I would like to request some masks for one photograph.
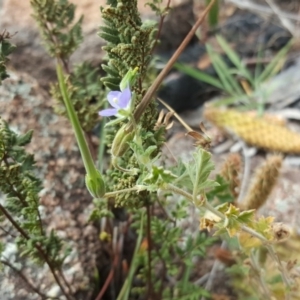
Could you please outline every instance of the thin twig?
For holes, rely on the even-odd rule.
[[[55,35],[51,34],[53,33],[53,29],[50,23],[49,22],[45,22],[45,27],[44,27],[49,35],[49,36],[56,48],[58,48],[58,44],[59,44],[55,36]],[[69,75],[70,73],[69,64],[67,59],[61,56],[60,56],[58,57],[57,57],[62,63],[64,71]]]
[[[0,230],[1,230],[6,234],[14,238],[18,237],[17,236],[11,233],[5,229],[1,226],[0,225]]]
[[[164,215],[171,223],[176,224],[176,220],[169,216],[166,210],[160,200],[159,198],[157,201],[157,202]]]
[[[156,35],[155,42],[152,49],[150,53],[153,54],[154,51],[156,47],[160,37],[163,25],[164,20],[167,14],[166,13],[160,16],[160,20],[158,28],[158,31]],[[165,12],[166,11],[170,8],[170,4],[171,0],[168,0],[167,4],[165,8]]]
[[[126,193],[134,191],[138,192],[140,189],[140,187],[131,187],[133,188],[128,188],[112,192],[104,193],[106,194],[102,197],[107,198],[113,197],[119,194]]]
[[[270,292],[262,275],[261,267],[260,266],[253,252],[254,251],[251,251],[250,256],[251,265],[254,270],[258,281],[262,288],[262,292],[266,298],[264,299],[270,299],[272,298]]]
[[[205,274],[194,282],[195,285],[201,285],[205,283],[208,279],[210,275],[210,272]]]
[[[18,269],[6,259],[1,259],[1,262],[2,264],[7,266],[13,270],[25,283],[31,290],[37,294],[43,299],[58,299],[57,297],[53,298],[48,296],[43,293],[37,288],[32,284],[30,282],[22,272],[22,271]]]
[[[241,186],[239,194],[237,201],[237,203],[241,203],[242,199],[243,200],[246,193],[247,188],[247,184],[249,183],[250,172],[250,168],[251,162],[250,157],[248,154],[248,148],[245,142],[241,141],[244,158],[244,169],[243,176],[241,184]]]
[[[286,18],[282,15],[281,11],[273,1],[274,0],[265,0],[273,11],[278,17],[283,26],[291,33],[291,35],[295,37],[297,34],[294,25]]]
[[[213,284],[215,278],[221,264],[221,262],[217,259],[215,259],[215,260],[212,267],[211,272],[210,272],[205,286],[205,290],[210,291],[211,291]],[[226,241],[224,240],[223,240],[221,245],[221,249],[225,249],[227,245]],[[201,300],[205,300],[205,298],[203,296]]]
[[[74,292],[70,284],[65,277],[64,273],[63,273],[62,269],[58,269],[58,271],[63,281],[67,287],[69,291],[69,293],[73,294],[72,293]]]
[[[14,184],[10,182],[9,178],[7,178],[7,182],[10,186],[12,191],[14,191],[14,192],[24,207],[28,207],[28,203],[26,201],[26,197],[16,189],[15,188]],[[38,207],[38,205],[37,205],[37,209],[38,219],[40,227],[41,235],[44,235],[44,231],[41,216]],[[5,154],[2,160],[5,164],[8,169],[10,166],[9,161],[8,163],[8,158]]]
[[[194,196],[188,192],[187,192],[182,189],[177,187],[172,184],[167,184],[165,187],[166,190],[169,190],[185,197],[190,201],[194,201]],[[262,235],[249,227],[243,225],[240,229],[259,239],[263,242],[268,245],[269,241]],[[225,215],[214,207],[207,201],[205,201],[202,206],[223,220],[225,219]]]
[[[39,245],[35,243],[34,246],[38,251],[41,255],[46,263],[49,267],[52,274],[56,282],[59,286],[62,292],[66,297],[69,300],[73,300],[74,298],[66,292],[59,278],[56,273],[56,271],[49,258],[40,245]],[[25,232],[13,218],[4,207],[0,204],[0,210],[3,214],[11,223],[15,228],[26,240],[30,240],[30,236]]]
[[[287,288],[290,289],[292,282],[290,279],[286,269],[282,264],[272,245],[270,243],[268,239],[264,237],[264,236],[248,226],[243,225],[239,228],[243,231],[246,232],[262,241],[269,253],[272,258],[276,263],[279,271],[281,275],[283,281]],[[195,197],[191,194],[171,184],[167,184],[165,188],[166,189],[181,195],[185,197],[193,202]],[[208,202],[206,200],[203,204],[204,209],[205,208],[217,216],[222,220],[226,220],[224,214],[219,211]],[[289,295],[287,295],[287,300],[289,297]]]
[[[268,250],[270,255],[275,262],[276,262],[278,270],[280,271],[282,279],[286,286],[290,287],[291,286],[291,282],[289,278],[289,276],[286,269],[282,264],[282,263],[277,254],[272,246],[273,245],[266,245],[267,250]]]
[[[120,250],[121,246],[120,243],[120,239],[117,248],[116,246],[116,251],[114,254],[114,258],[111,269],[106,279],[104,284],[101,289],[95,300],[100,300],[103,298],[104,294],[112,280],[114,276],[114,274],[116,270],[120,257]]]
[[[194,35],[199,26],[201,25],[211,8],[214,4],[216,0],[212,0],[206,8],[203,13],[199,18],[181,44],[177,49],[173,55],[160,73],[156,79],[147,91],[140,103],[135,110],[134,115],[135,123],[137,123],[142,115],[145,109],[151,101],[154,94],[162,82],[165,77],[171,69],[173,65],[186,47]],[[133,127],[133,123],[131,122],[130,126]]]
[[[164,101],[162,99],[158,98],[157,98],[169,111],[173,113],[173,116],[177,118],[177,119],[185,129],[189,132],[189,131],[193,131],[193,130],[176,112],[173,108]]]
[[[242,9],[246,9],[250,10],[255,11],[261,14],[262,13],[270,16],[274,15],[274,11],[268,7],[267,6],[258,4],[253,2],[254,1],[240,0],[225,0],[225,2],[234,4],[235,5]],[[281,15],[286,18],[289,19],[297,21],[300,21],[300,17],[296,14],[292,14],[287,12],[281,11]]]

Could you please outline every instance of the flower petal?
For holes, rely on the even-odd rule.
[[[112,108],[110,109],[105,109],[99,112],[99,115],[102,116],[107,117],[111,116],[115,116],[117,114],[118,110],[116,108]]]
[[[122,93],[118,91],[112,91],[108,93],[107,98],[109,103],[110,103],[112,107],[116,108],[120,108],[119,102],[120,96],[121,98]]]
[[[124,89],[121,95],[120,95],[118,103],[120,108],[125,109],[127,108],[130,102],[131,98],[131,92],[129,87],[125,89]]]

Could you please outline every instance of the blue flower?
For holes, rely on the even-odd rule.
[[[111,104],[112,108],[105,109],[99,112],[99,115],[104,117],[117,116],[124,115],[124,111],[125,113],[130,111],[131,97],[132,97],[131,92],[129,86],[122,91],[112,91],[108,93],[107,98],[108,102]]]

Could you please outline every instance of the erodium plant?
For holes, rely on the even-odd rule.
[[[163,78],[196,30],[215,1],[211,1],[187,37],[155,81],[150,80],[152,54],[158,38],[160,26],[169,8],[169,3],[166,7],[158,0],[152,0],[148,4],[158,15],[160,24],[141,20],[136,0],[107,0],[107,6],[100,8],[103,23],[98,34],[107,42],[103,49],[107,55],[102,67],[106,75],[101,77],[100,73],[87,61],[76,67],[69,64],[69,58],[83,40],[81,29],[82,17],[75,21],[75,6],[66,0],[31,0],[33,15],[38,24],[49,54],[56,60],[58,83],[51,87],[52,96],[56,99],[55,111],[70,119],[86,171],[85,180],[86,186],[92,196],[95,208],[90,217],[91,221],[114,219],[114,206],[127,211],[130,218],[129,225],[137,231],[136,245],[128,271],[122,269],[123,285],[115,288],[113,299],[133,299],[136,295],[140,299],[197,299],[210,297],[209,292],[191,280],[195,274],[194,262],[205,256],[206,248],[216,240],[207,234],[197,232],[186,234],[178,224],[188,218],[188,207],[194,206],[199,215],[201,229],[212,230],[224,241],[235,240],[244,256],[250,258],[250,266],[256,273],[256,282],[264,299],[276,298],[276,294],[265,280],[262,268],[257,257],[262,248],[266,250],[281,276],[282,288],[281,294],[288,299],[296,287],[295,279],[290,276],[292,268],[281,261],[274,249],[274,244],[281,240],[280,227],[272,218],[256,217],[254,209],[242,210],[233,203],[238,194],[238,170],[232,170],[230,163],[223,167],[223,175],[211,180],[210,175],[214,167],[209,149],[210,140],[202,131],[196,132],[186,126],[189,135],[195,139],[195,150],[189,162],[178,161],[174,166],[166,167],[161,159],[161,149],[165,139],[165,133],[171,124],[169,120],[174,113],[159,114],[155,99],[155,92]],[[55,233],[45,234],[38,208],[41,181],[33,175],[34,158],[24,150],[24,145],[30,142],[31,132],[19,135],[10,130],[8,124],[1,120],[0,125],[0,188],[6,197],[4,203],[0,205],[0,218],[9,220],[15,231],[15,242],[23,256],[47,265],[66,299],[75,299],[75,292],[65,278],[62,268],[68,247]],[[7,76],[5,65],[8,56],[13,48],[8,41],[9,35],[4,32],[0,40],[0,77],[3,81]],[[97,163],[92,158],[87,139],[97,124],[101,124],[100,136],[101,142]],[[99,242],[107,241],[115,247],[114,241],[120,241],[118,233],[104,226],[101,230]],[[114,267],[103,285],[95,299],[101,299],[107,290],[115,271]],[[111,164],[104,172],[97,166],[102,165],[105,144]],[[47,291],[42,291],[28,281],[29,287],[43,298],[47,298]],[[1,257],[2,264],[7,267],[16,268],[10,263]],[[251,197],[267,197],[269,193],[257,193]],[[260,181],[268,180],[260,171]],[[118,262],[118,257],[113,253],[112,260]],[[289,232],[285,230],[285,239]]]

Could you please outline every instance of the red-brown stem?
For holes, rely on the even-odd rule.
[[[166,14],[161,16],[159,25],[158,30],[156,37],[155,42],[152,49],[150,53],[152,54],[154,51],[156,47],[161,34],[162,29],[164,20],[166,16]],[[165,8],[166,10],[169,9],[171,0],[168,0],[167,4]]]
[[[58,44],[56,37],[52,34],[52,32],[51,23],[45,22],[45,28],[47,31],[52,41],[57,48]],[[69,65],[67,60],[66,59],[66,58],[59,56],[57,56],[57,60],[58,58],[61,62],[64,70],[69,76],[70,72]]]
[[[207,6],[202,15],[201,15],[181,44],[170,59],[164,68],[160,73],[156,79],[147,91],[140,103],[137,107],[134,113],[134,118],[136,123],[138,122],[145,109],[151,101],[154,94],[171,68],[190,41],[194,35],[197,29],[202,23],[208,13],[215,2],[215,0],[212,0],[208,6]],[[129,125],[133,127],[133,124]]]
[[[65,277],[64,273],[63,273],[62,269],[59,269],[58,271],[63,281],[67,287],[69,291],[69,293],[71,293],[72,295],[73,291],[71,286]]]
[[[116,269],[118,265],[120,256],[120,247],[119,242],[116,250],[117,250],[115,254],[113,262],[112,267],[107,277],[105,282],[95,300],[101,300],[104,294],[112,280]]]
[[[1,230],[6,234],[14,238],[18,237],[17,236],[11,233],[5,229],[1,226],[0,225],[0,230]]]
[[[59,286],[61,290],[68,300],[73,300],[73,297],[68,294],[61,283],[59,278],[56,273],[51,261],[49,259],[47,255],[41,247],[37,244],[34,244],[35,247],[39,252],[49,267],[52,274],[56,282]],[[11,223],[16,229],[26,240],[30,240],[30,238],[28,234],[23,230],[8,212],[0,203],[0,210],[3,214]]]

